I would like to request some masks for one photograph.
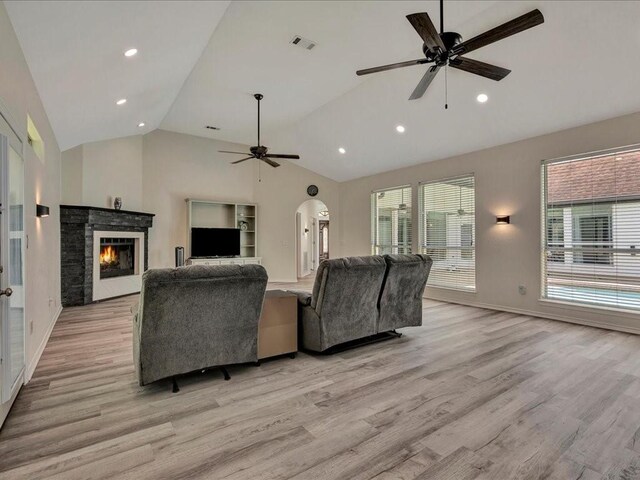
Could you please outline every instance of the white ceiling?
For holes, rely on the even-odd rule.
[[[4,1],[60,147],[64,150],[82,143],[137,134],[156,129],[164,118],[227,8],[230,2],[170,1]],[[122,54],[133,46],[140,51],[135,57],[127,58]],[[114,103],[121,98],[127,98],[127,103],[119,107]],[[144,130],[137,127],[139,122],[146,122]]]
[[[263,142],[275,153],[301,153],[300,165],[337,180],[350,179],[502,144],[640,110],[638,90],[640,37],[636,24],[640,14],[640,2],[614,1],[445,1],[445,28],[460,32],[466,39],[537,7],[545,16],[545,24],[469,54],[473,58],[514,70],[500,83],[451,69],[448,74],[449,110],[444,110],[444,76],[442,71],[421,100],[406,100],[427,67],[417,66],[357,78],[354,70],[421,57],[421,40],[403,16],[425,10],[438,25],[438,2],[365,1],[343,2],[282,1],[228,2],[7,2],[8,10],[62,149],[90,141],[138,133],[137,122],[144,120],[148,126],[252,145],[256,143],[255,92],[263,93]],[[319,43],[311,52],[288,44],[296,33]],[[125,60],[121,53],[131,45],[140,49],[140,56]],[[489,94],[489,102],[480,106],[474,99],[480,91]],[[124,108],[114,106],[115,99],[124,96],[130,100]],[[394,126],[400,123],[406,126],[406,134],[396,134]],[[208,124],[222,128],[215,132],[203,128]],[[339,145],[348,150],[345,156],[337,152]]]

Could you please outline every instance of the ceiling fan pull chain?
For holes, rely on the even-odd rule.
[[[440,0],[440,34],[444,33],[444,0]]]
[[[445,68],[445,109],[448,109],[448,65],[446,65]]]

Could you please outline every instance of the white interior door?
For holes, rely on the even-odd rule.
[[[22,156],[22,145],[19,139],[11,129],[4,119],[0,116],[0,263],[1,267],[0,280],[0,356],[2,360],[0,365],[2,394],[1,399],[3,403],[9,400],[18,388],[22,385],[25,366],[24,269],[24,164]]]

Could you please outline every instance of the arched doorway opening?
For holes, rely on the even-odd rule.
[[[296,212],[296,265],[298,278],[305,278],[315,273],[321,260],[330,258],[329,232],[330,226],[330,216],[329,211],[325,203],[317,199],[311,199],[302,203],[298,208]]]

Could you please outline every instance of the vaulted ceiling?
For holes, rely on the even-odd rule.
[[[5,2],[62,150],[86,142],[142,133],[157,128],[252,145],[256,143],[256,107],[253,92],[265,94],[262,106],[263,142],[276,152],[301,154],[300,165],[337,180],[346,180],[489,147],[629,113],[640,110],[636,78],[640,77],[640,63],[635,61],[640,42],[636,21],[640,16],[640,2],[614,1],[445,1],[445,27],[468,38],[537,7],[545,16],[545,24],[472,53],[468,56],[513,70],[501,83],[450,69],[447,76],[449,110],[445,110],[445,75],[439,75],[421,100],[407,100],[427,67],[417,66],[361,77],[354,75],[357,69],[417,58],[421,56],[421,41],[404,15],[427,10],[436,24],[439,20],[438,2],[366,1],[340,2],[301,1],[183,2],[152,1],[104,2]],[[296,34],[318,43],[311,51],[289,43]],[[122,53],[129,47],[139,48],[136,57],[125,58]],[[489,101],[481,105],[475,100],[478,93],[487,93]],[[119,108],[114,101],[127,97],[127,103]],[[405,134],[396,133],[398,123],[406,127]],[[205,125],[220,127],[218,131],[206,130]]]

